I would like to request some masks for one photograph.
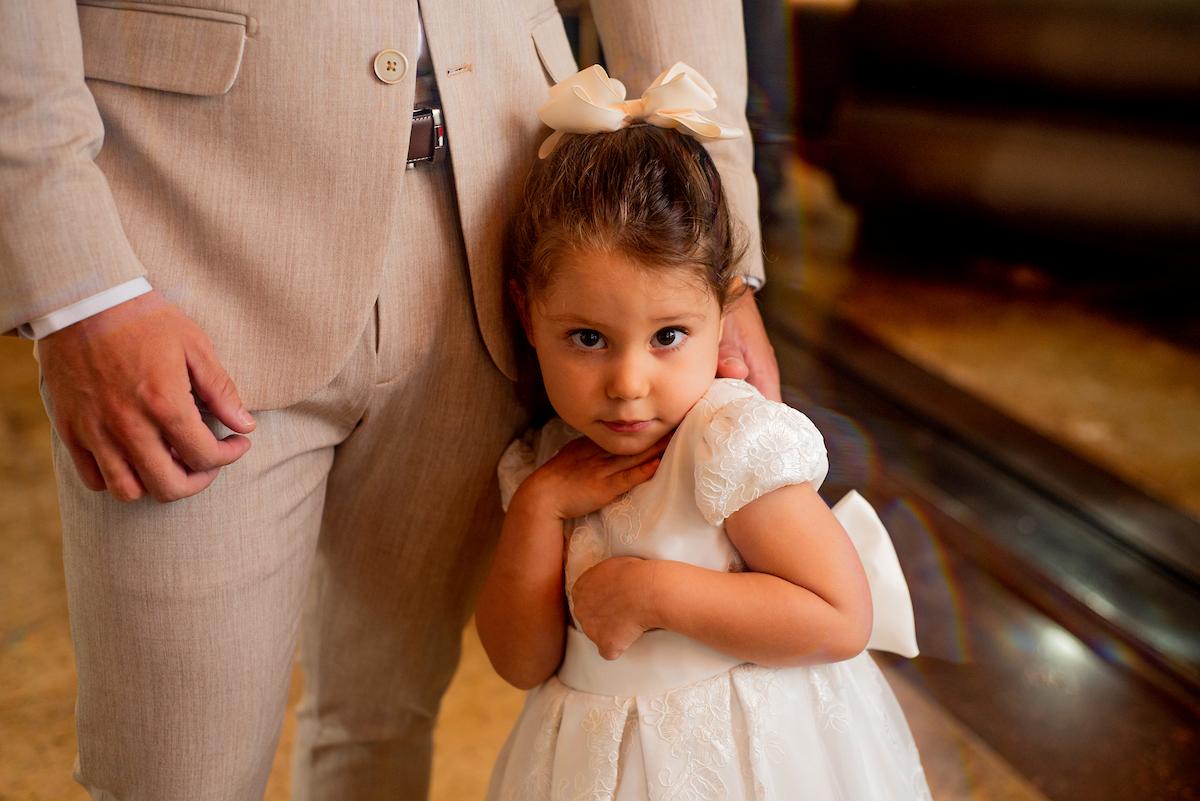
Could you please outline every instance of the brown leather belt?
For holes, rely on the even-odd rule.
[[[419,107],[413,109],[412,125],[406,166],[410,169],[421,163],[439,163],[445,160],[447,149],[446,134],[440,107]]]

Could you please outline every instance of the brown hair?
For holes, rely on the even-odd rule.
[[[507,264],[509,284],[528,298],[551,283],[555,266],[563,256],[582,250],[617,252],[648,269],[687,268],[702,278],[724,308],[733,298],[733,267],[744,249],[734,231],[717,170],[704,147],[688,135],[644,123],[610,133],[565,136],[548,158],[536,164],[528,178],[513,230],[512,257]]]
[[[734,267],[745,250],[742,237],[735,231],[716,167],[704,147],[691,136],[644,123],[610,133],[565,135],[550,156],[535,165],[525,184],[523,198],[510,233],[505,286],[526,305],[553,281],[555,265],[573,252],[592,250],[619,253],[645,269],[687,270],[700,278],[725,310],[737,294]],[[524,338],[518,336],[522,394],[533,407],[545,406],[536,359]]]

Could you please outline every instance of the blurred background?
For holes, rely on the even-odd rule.
[[[781,364],[787,400],[813,418],[826,436],[833,468],[822,493],[831,502],[855,486],[882,512],[913,590],[923,655],[911,661],[878,657],[913,726],[936,798],[1077,800],[1200,799],[1200,3],[1188,0],[744,0],[751,103],[768,280],[760,296]],[[70,778],[74,681],[46,422],[28,343],[4,338],[0,354],[0,800],[82,798]],[[481,798],[490,765],[523,699],[494,676],[470,629],[462,665],[446,699],[438,734],[433,797],[439,801]],[[559,0],[580,65],[604,61],[587,4]],[[287,799],[291,712],[267,798]]]

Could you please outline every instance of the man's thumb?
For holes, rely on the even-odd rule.
[[[228,428],[238,433],[245,434],[254,430],[256,423],[242,402],[233,381],[210,349],[206,348],[201,350],[188,353],[188,365],[194,391],[216,417]]]
[[[717,373],[717,378],[723,378],[746,379],[750,371],[744,360],[738,355],[731,353],[724,353],[718,362]]]

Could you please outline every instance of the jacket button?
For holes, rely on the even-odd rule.
[[[374,59],[374,71],[379,80],[387,84],[394,84],[402,80],[408,71],[409,63],[407,57],[402,53],[393,49],[387,49],[379,52]]]

